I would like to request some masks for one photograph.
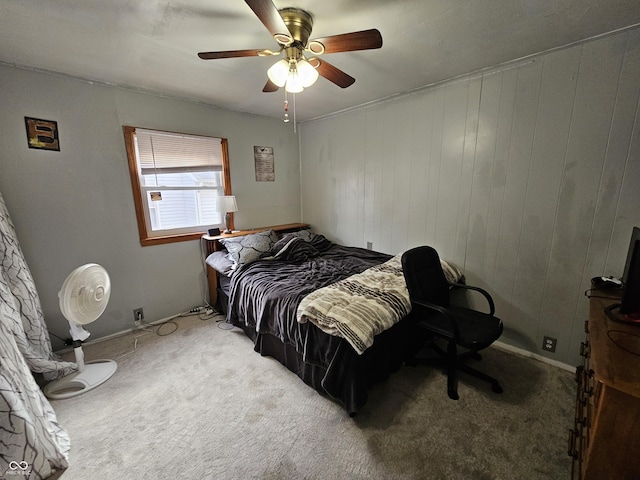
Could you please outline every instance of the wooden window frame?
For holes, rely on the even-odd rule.
[[[135,148],[134,137],[137,129],[141,129],[143,127],[123,126],[124,137],[132,188],[133,198],[137,221],[140,242],[142,246],[148,246],[200,239],[205,232],[204,231],[160,236],[150,236],[147,230],[147,224],[145,220],[144,197],[139,175]],[[230,172],[228,149],[228,142],[226,138],[216,137],[221,139],[222,161],[222,174],[224,195],[232,195]],[[234,229],[234,217],[232,212],[230,215],[231,228]],[[169,133],[178,133],[176,132],[166,132]],[[161,130],[155,130],[161,133]]]

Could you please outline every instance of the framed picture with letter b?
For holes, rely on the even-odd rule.
[[[28,141],[28,148],[48,150],[60,151],[57,122],[54,121],[38,119],[29,117],[24,117]]]

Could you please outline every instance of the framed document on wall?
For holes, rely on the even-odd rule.
[[[275,181],[275,171],[273,147],[258,146],[254,146],[254,157],[256,181]]]

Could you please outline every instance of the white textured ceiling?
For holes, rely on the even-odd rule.
[[[202,51],[277,48],[277,43],[243,0],[0,0],[0,62],[65,74],[70,76],[198,101],[240,111],[281,118],[284,92],[262,93],[267,69],[276,59],[262,57],[201,60],[196,55]],[[373,28],[379,29],[383,38],[382,49],[325,55],[326,60],[356,78],[356,84],[343,90],[323,78],[295,98],[298,121],[314,118],[492,66],[640,23],[640,0],[274,0],[276,7],[294,6],[310,11],[314,17],[313,38]]]

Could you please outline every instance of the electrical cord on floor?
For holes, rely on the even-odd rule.
[[[213,306],[206,302],[204,307],[196,307],[191,310],[191,313],[199,312],[199,318],[204,321],[210,320],[215,317],[221,317],[216,320],[219,328],[225,330],[229,330],[233,329],[233,326],[225,322],[226,319],[223,313],[219,311]]]
[[[132,354],[136,352],[137,350],[138,342],[138,338],[148,335],[155,332],[151,329],[143,328],[142,330],[146,333],[143,333],[134,337],[134,342],[133,349],[130,351],[120,355],[115,358],[114,357],[114,361],[120,360],[120,359]]]
[[[209,320],[221,314],[213,307],[207,303],[204,308],[202,306],[203,310],[199,313],[199,318],[204,321]]]
[[[222,314],[208,304],[208,303],[203,306],[195,307],[188,311],[175,315],[157,323],[146,323],[140,320],[139,325],[133,332],[143,332],[133,337],[133,349],[114,358],[116,360],[123,358],[136,352],[138,345],[138,339],[149,334],[154,334],[158,336],[167,336],[172,334],[178,330],[179,326],[175,320],[179,318],[193,316],[197,315],[200,320],[207,321],[218,316],[222,317],[217,320],[217,327],[226,330],[230,330],[234,328],[233,326],[224,322],[225,318]],[[48,333],[66,344],[71,345],[69,340],[63,338],[50,331]],[[169,331],[163,330],[166,325],[174,326]]]
[[[226,318],[224,314],[213,307],[207,303],[206,318],[200,318],[203,320],[208,320],[215,317],[220,317],[216,321],[218,328],[225,330],[231,330],[235,327],[233,325],[226,323]]]
[[[63,344],[67,345],[67,339],[61,337],[57,335],[49,330],[48,331],[49,335],[53,336],[59,340],[63,342]]]
[[[141,325],[136,331],[146,332],[133,337],[134,343],[132,350],[117,357],[113,360],[116,360],[132,354],[137,351],[138,343],[139,338],[150,334],[154,334],[158,336],[167,336],[172,334],[178,330],[179,326],[174,319],[197,315],[200,320],[206,321],[216,316],[218,314],[209,305],[192,308],[190,311],[181,313],[168,318],[161,322],[157,323],[147,323],[140,321]],[[162,331],[163,327],[167,325],[171,325],[174,327],[169,331]]]
[[[157,336],[167,336],[172,334],[176,331],[177,331],[179,327],[177,323],[172,320],[166,320],[168,321],[162,323],[158,325],[158,327],[155,332]],[[167,326],[165,325],[170,325],[174,328],[169,331],[165,332],[161,332],[162,327]]]
[[[195,307],[188,312],[178,316],[186,316],[190,315],[197,314],[201,321],[207,321],[212,319],[216,317],[220,317],[216,321],[218,328],[225,330],[231,330],[235,327],[233,325],[226,323],[226,319],[224,315],[212,306],[206,302],[205,306]]]

